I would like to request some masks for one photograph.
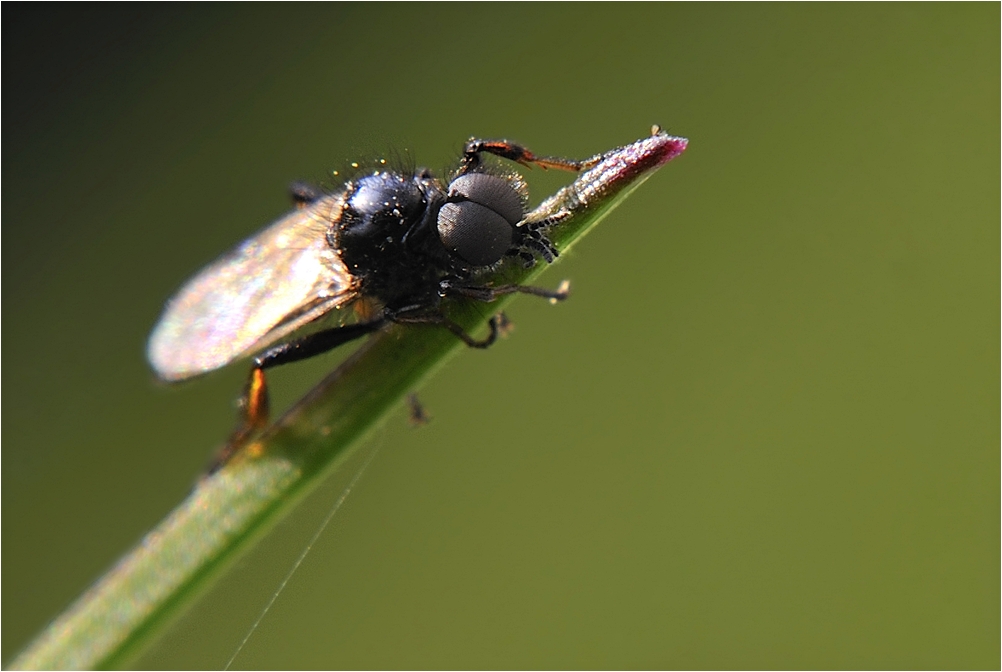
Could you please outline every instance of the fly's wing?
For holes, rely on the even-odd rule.
[[[147,358],[160,378],[170,381],[182,380],[213,370],[274,343],[313,320],[351,300],[356,295],[356,283],[336,252],[328,245],[326,234],[332,221],[339,217],[343,202],[341,196],[328,196],[289,214],[205,268],[185,285],[168,303],[148,342]]]

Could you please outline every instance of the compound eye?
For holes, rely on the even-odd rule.
[[[519,194],[507,180],[493,175],[481,173],[470,173],[457,177],[449,186],[449,201],[472,201],[486,207],[500,215],[513,226],[520,221],[524,213],[522,200]]]
[[[469,263],[475,266],[487,266],[499,261],[511,245],[513,233],[512,224],[497,212],[473,201],[463,201],[456,203],[446,203],[440,209],[437,226],[440,238],[447,248]]]
[[[499,261],[510,247],[513,237],[513,228],[524,214],[522,198],[507,179],[484,173],[469,173],[458,177],[449,185],[447,203],[441,208],[438,218],[438,230],[440,238],[447,248],[474,266],[487,266]]]

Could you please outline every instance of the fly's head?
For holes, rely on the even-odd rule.
[[[437,231],[442,244],[465,266],[472,270],[495,265],[511,250],[515,237],[516,226],[525,214],[525,196],[523,183],[513,178],[478,172],[460,174],[449,184],[446,201],[439,210],[437,218]]]

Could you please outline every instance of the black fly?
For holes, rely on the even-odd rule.
[[[335,193],[323,194],[301,184],[293,189],[298,208],[201,271],[169,301],[148,342],[148,359],[159,377],[173,382],[201,375],[256,352],[242,402],[242,419],[212,468],[217,468],[267,422],[269,412],[265,370],[278,365],[309,358],[376,331],[388,323],[441,324],[472,348],[490,347],[503,327],[497,316],[489,321],[490,332],[482,341],[474,338],[439,310],[443,298],[464,297],[485,302],[516,291],[560,302],[568,296],[566,284],[554,290],[518,285],[485,285],[477,279],[509,256],[531,265],[539,257],[551,263],[558,253],[545,232],[560,216],[525,223],[527,191],[519,175],[490,169],[482,159],[486,153],[523,165],[579,171],[598,164],[603,155],[582,161],[537,156],[513,142],[472,139],[466,143],[458,168],[446,184],[424,169],[412,175],[380,170],[348,182]],[[302,327],[350,305],[356,306],[356,321],[294,337]]]

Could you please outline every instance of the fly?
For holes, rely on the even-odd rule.
[[[266,369],[312,357],[372,333],[391,323],[423,323],[443,326],[472,348],[488,348],[506,326],[497,316],[490,318],[488,336],[477,340],[441,311],[442,300],[459,297],[485,302],[513,293],[531,294],[557,303],[569,295],[566,282],[554,290],[517,284],[489,285],[482,278],[509,257],[531,267],[540,257],[550,264],[559,254],[547,235],[548,228],[574,214],[572,208],[558,209],[541,218],[527,218],[527,188],[521,176],[483,161],[486,154],[521,165],[598,173],[585,189],[563,195],[570,204],[583,205],[628,168],[620,155],[645,141],[583,160],[538,156],[514,142],[471,139],[466,143],[456,171],[444,182],[425,169],[409,174],[382,169],[351,180],[330,194],[299,185],[293,193],[299,207],[203,269],[171,298],[150,337],[146,356],[159,378],[172,382],[195,377],[253,355],[237,427],[212,465],[213,472],[267,423],[269,412]],[[652,139],[668,160],[684,150],[685,139],[669,137],[656,127]],[[338,311],[337,325],[303,334],[321,318]]]

